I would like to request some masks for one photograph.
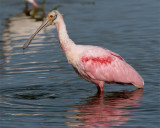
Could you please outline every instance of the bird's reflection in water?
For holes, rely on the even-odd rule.
[[[143,89],[138,89],[138,90],[127,92],[116,92],[104,94],[96,94],[95,96],[91,97],[87,100],[86,99],[86,103],[75,106],[78,109],[76,110],[70,110],[67,112],[75,112],[76,114],[76,116],[71,116],[66,118],[74,119],[75,120],[71,122],[67,122],[67,125],[71,127],[78,128],[94,128],[101,127],[110,128],[116,126],[123,126],[125,125],[127,121],[131,120],[134,118],[131,113],[135,111],[136,111],[136,107],[140,104],[139,102],[141,101],[143,93]]]

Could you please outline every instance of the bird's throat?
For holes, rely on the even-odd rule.
[[[66,28],[66,25],[65,24],[62,16],[61,15],[56,23],[56,27],[57,29],[59,42],[62,50],[66,55],[67,53],[68,52],[69,52],[74,45],[75,45],[73,41],[69,38]]]

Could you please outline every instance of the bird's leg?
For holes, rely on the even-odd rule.
[[[94,81],[95,85],[96,84],[98,94],[99,93],[103,93],[104,91],[103,87],[105,83],[106,82],[100,81]]]
[[[100,86],[100,91],[103,92],[104,92],[103,86]]]
[[[29,15],[29,11],[28,2],[26,1],[25,5],[24,12],[28,17]]]
[[[103,93],[104,91],[103,86],[98,86],[100,85],[97,86],[96,84],[98,93]]]

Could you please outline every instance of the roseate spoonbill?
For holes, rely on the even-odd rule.
[[[43,28],[53,24],[54,25],[55,25],[57,29],[60,46],[67,58],[69,63],[73,66],[74,69],[82,78],[95,84],[99,92],[103,92],[103,87],[105,83],[110,83],[131,84],[137,86],[135,87],[141,88],[144,86],[144,82],[141,76],[137,73],[135,69],[128,64],[127,63],[121,56],[113,52],[102,47],[97,46],[85,45],[76,45],[69,37],[67,33],[66,26],[64,22],[62,14],[58,11],[54,10],[49,13],[47,18],[37,30],[23,46],[23,50],[28,47],[32,40],[36,35],[37,33],[43,29]]]

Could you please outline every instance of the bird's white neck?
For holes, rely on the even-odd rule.
[[[62,15],[60,14],[56,23],[55,22],[57,29],[59,42],[62,50],[66,55],[75,45],[75,43],[69,38],[66,28],[66,26],[63,19]]]

